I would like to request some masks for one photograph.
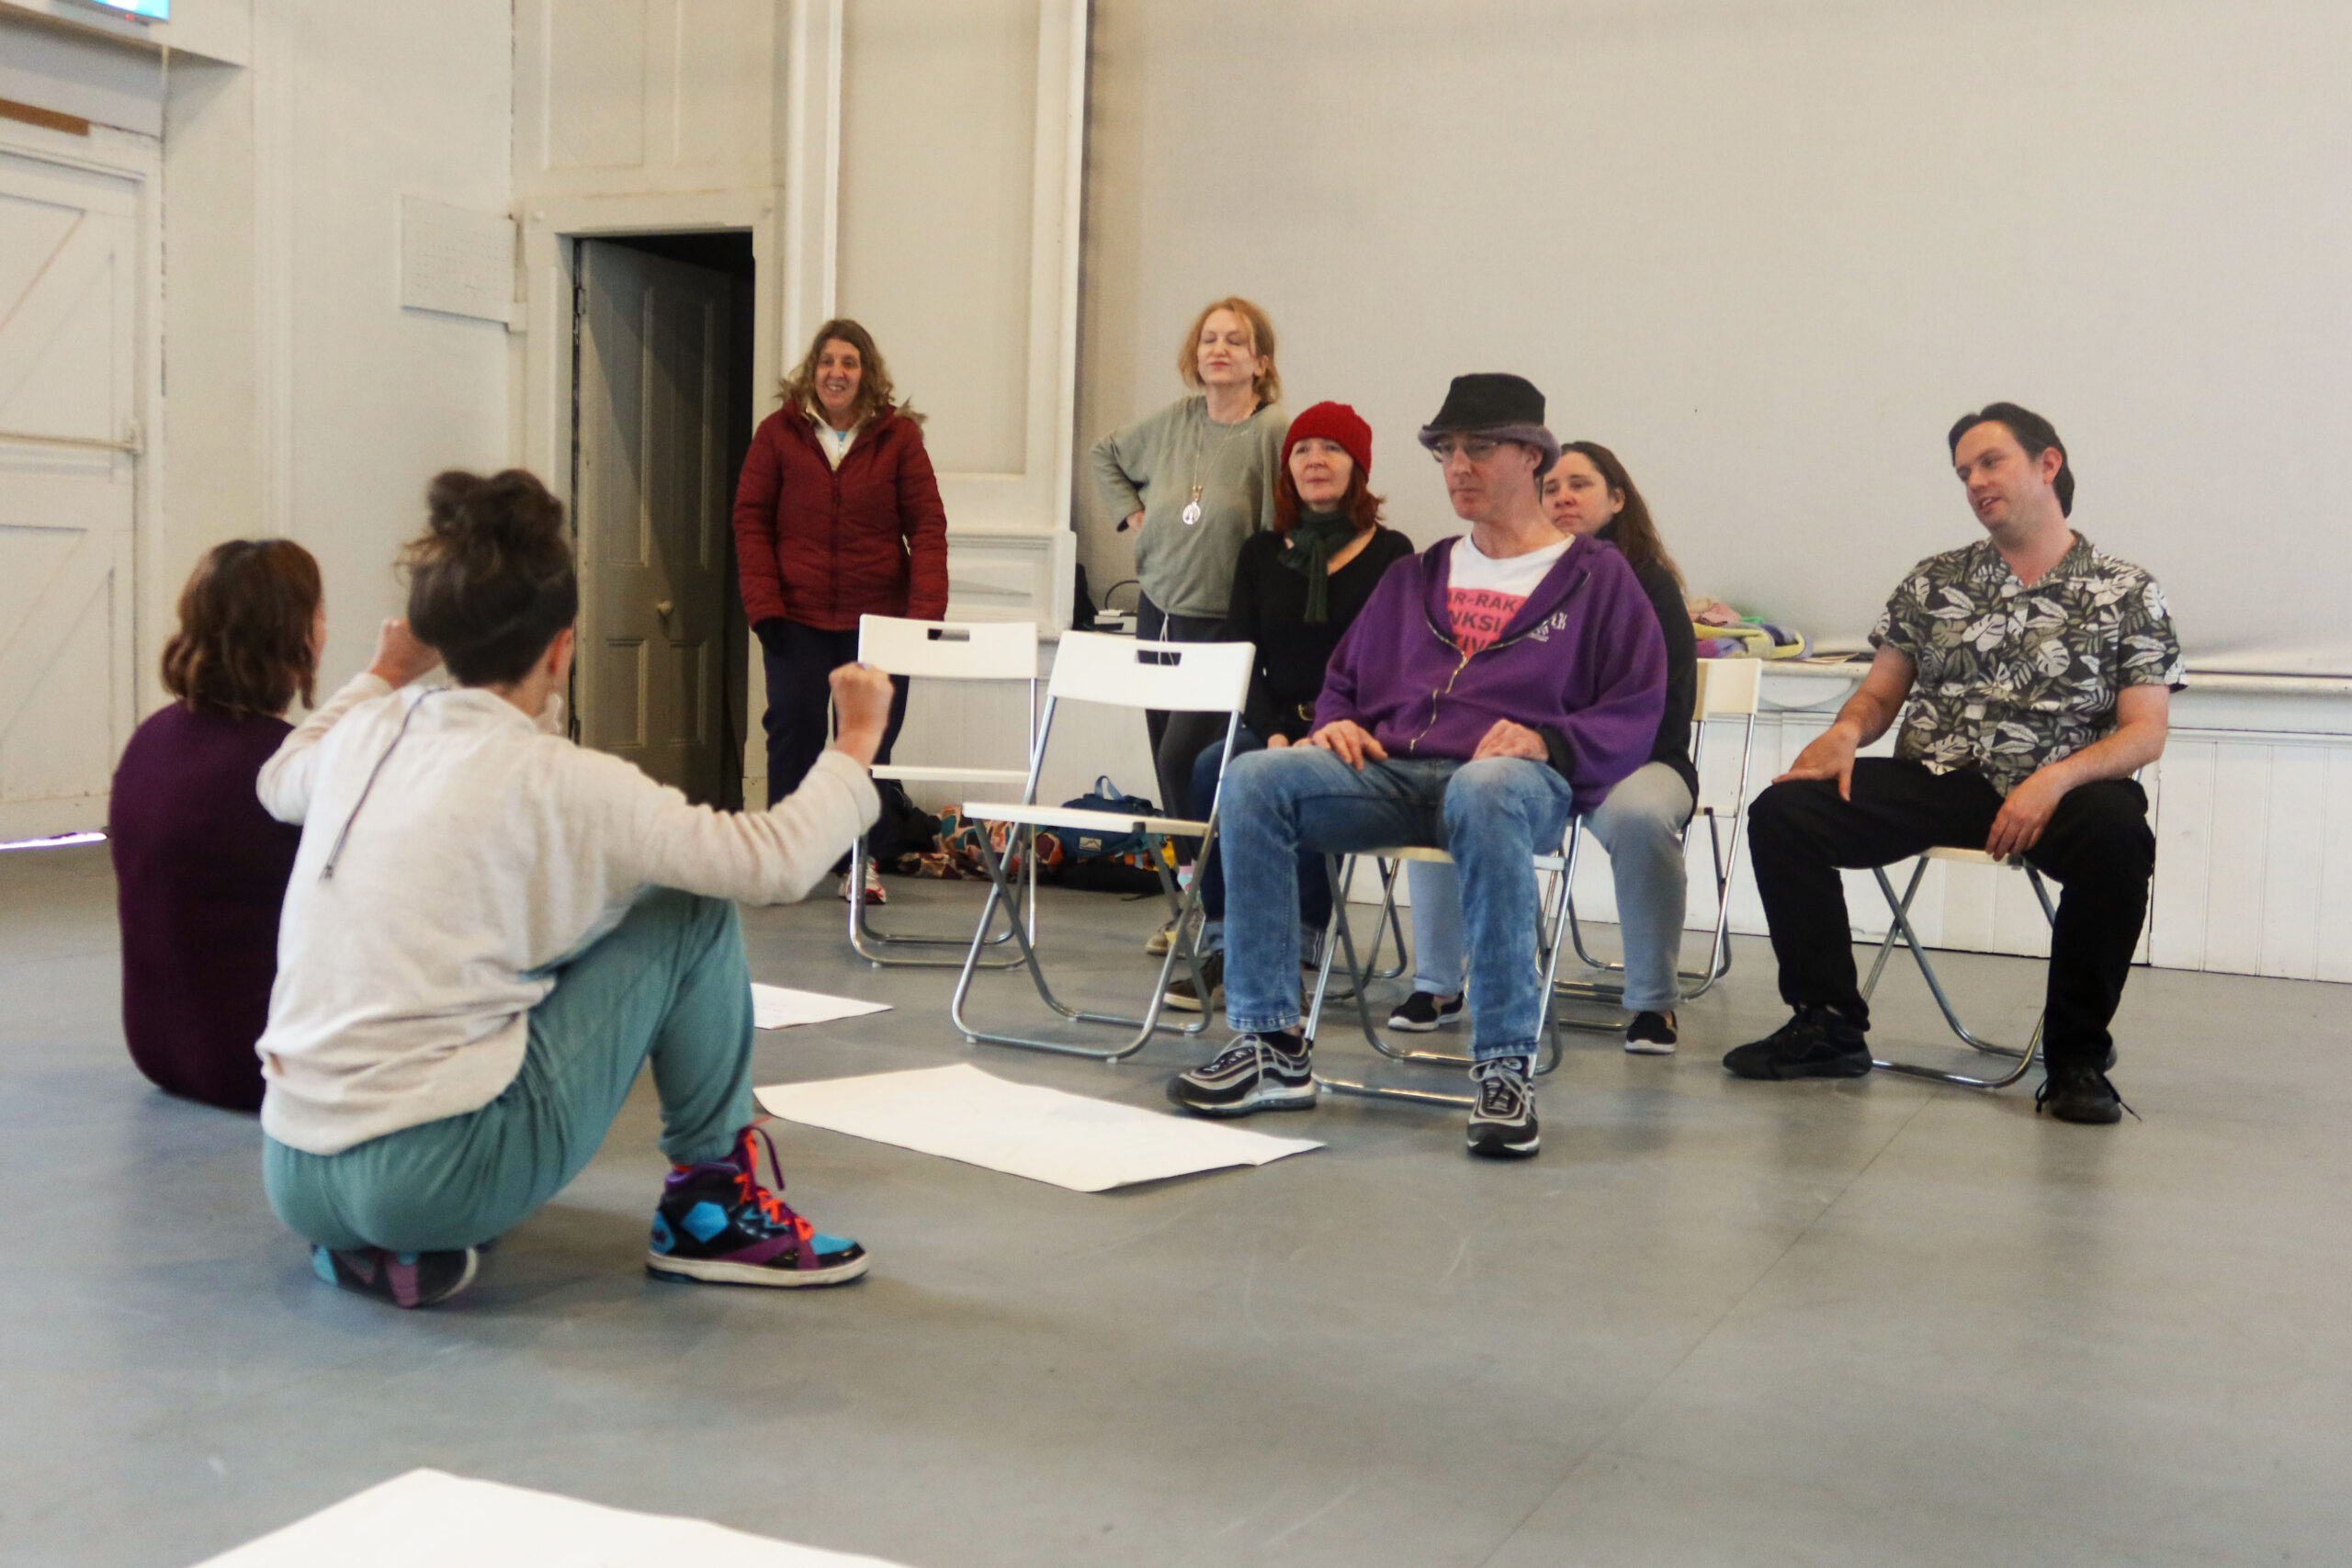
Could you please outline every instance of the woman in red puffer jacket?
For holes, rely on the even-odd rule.
[[[805,358],[783,384],[784,405],[755,431],[736,494],[732,517],[746,616],[762,645],[768,695],[764,716],[771,804],[793,793],[828,742],[828,678],[834,668],[856,660],[859,616],[869,614],[937,620],[947,604],[945,517],[917,416],[896,404],[886,367],[868,332],[853,320],[836,319],[820,327]],[[877,761],[887,762],[904,716],[907,685],[901,679]]]

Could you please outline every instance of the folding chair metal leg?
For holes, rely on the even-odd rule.
[[[1210,994],[1187,925],[1199,905],[1196,892],[1178,889],[1166,858],[1154,843],[1153,861],[1179,934],[1161,964],[1146,1010],[1140,1018],[1070,1008],[1057,998],[1038,958],[1033,934],[1015,918],[1011,933],[1040,998],[1057,1014],[1069,1021],[1134,1030],[1125,1043],[1106,1049],[980,1030],[967,1018],[967,1003],[990,923],[1000,907],[1018,908],[989,833],[980,834],[979,853],[992,884],[951,1000],[951,1021],[968,1041],[1117,1062],[1137,1053],[1160,1031],[1195,1037],[1210,1028],[1210,1015],[1205,1011],[1198,1021],[1181,1024],[1162,1021],[1165,995],[1180,957],[1189,966],[1198,996]],[[1027,862],[1034,865],[1035,829],[1028,829]],[[1214,840],[1216,825],[1213,816],[1204,845]]]
[[[1366,955],[1366,964],[1371,966],[1370,978],[1381,981],[1392,980],[1404,976],[1412,962],[1409,944],[1403,930],[1395,895],[1397,868],[1390,862],[1375,861],[1383,885],[1382,906],[1372,945]],[[1377,967],[1384,941],[1393,935],[1396,955],[1395,962],[1386,967]]]
[[[882,931],[872,925],[861,893],[868,854],[862,837],[853,847],[850,874],[854,896],[849,900],[848,934],[853,950],[875,966],[956,967],[963,964],[963,952],[971,944],[965,935],[935,936]],[[1036,866],[1033,856],[1026,861],[1023,877],[1015,884],[1022,895],[1007,911],[1016,922],[1025,922],[1033,942],[1035,934]],[[982,969],[1001,970],[1018,966],[1022,960],[1015,954],[980,964]],[[895,946],[920,949],[950,949],[954,951],[933,956],[891,953],[883,949]],[[986,947],[1000,947],[1012,941],[1012,931],[1009,930],[986,940]]]
[[[1970,1031],[1960,1018],[1911,923],[1908,913],[1928,867],[1924,857],[1917,863],[1904,892],[1898,897],[1883,868],[1873,868],[1873,874],[1889,905],[1893,921],[1860,993],[1866,1002],[1871,996],[1898,940],[1908,948],[1949,1027],[1960,1040],[1981,1053],[2015,1059],[2015,1066],[2000,1076],[1981,1077],[1912,1064],[1872,1058],[1878,1069],[1968,1088],[2000,1089],[2019,1081],[2031,1067],[2041,1050],[2047,1013],[2038,1016],[2031,1036],[2022,1049],[1984,1040]],[[2055,910],[2040,874],[2030,866],[2025,868],[2046,918],[2054,925]]]
[[[1710,938],[1707,966],[1701,970],[1678,970],[1676,976],[1680,1001],[1693,1001],[1731,971],[1731,951],[1728,940],[1728,892],[1734,872],[1743,818],[1734,817],[1728,846],[1724,841],[1717,812],[1706,812],[1711,864],[1716,886],[1717,914]],[[1619,981],[1571,978],[1559,982],[1559,995],[1573,999],[1623,1005],[1623,985]],[[1576,956],[1590,970],[1603,974],[1623,975],[1624,963],[1599,960],[1586,949],[1571,895],[1567,911],[1569,934]],[[1571,1021],[1569,1027],[1615,1028]]]
[[[1317,1038],[1329,995],[1334,960],[1343,953],[1353,987],[1353,999],[1362,1033],[1374,1051],[1390,1060],[1468,1069],[1476,1060],[1473,1056],[1396,1047],[1378,1030],[1367,995],[1367,976],[1356,957],[1344,897],[1336,899],[1304,1032],[1310,1046]],[[1555,1070],[1563,1059],[1562,1024],[1553,1002],[1563,943],[1566,891],[1572,880],[1581,832],[1571,838],[1565,867],[1549,899],[1549,919],[1539,923],[1539,954],[1544,965],[1542,989],[1546,1041],[1531,1075],[1539,1078]],[[1314,1078],[1319,1088],[1339,1094],[1461,1108],[1474,1106],[1476,1098],[1339,1077],[1317,1071]],[[1356,856],[1332,856],[1334,888],[1345,888],[1347,873]]]

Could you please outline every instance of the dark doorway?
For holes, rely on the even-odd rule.
[[[574,490],[582,549],[595,551],[577,694],[582,741],[627,757],[699,803],[741,808],[749,635],[741,605],[731,532],[732,495],[756,421],[752,374],[756,270],[750,233],[726,231],[576,240]],[[688,318],[713,322],[707,344]]]

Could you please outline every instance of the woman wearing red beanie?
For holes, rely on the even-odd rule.
[[[1379,525],[1382,500],[1368,490],[1373,432],[1351,405],[1323,401],[1305,411],[1290,422],[1275,488],[1273,527],[1241,545],[1220,640],[1253,642],[1258,657],[1235,753],[1287,746],[1307,736],[1329,658],[1390,565],[1415,553],[1408,536]],[[1205,923],[1202,933],[1203,972],[1214,993],[1222,969],[1223,886],[1217,854],[1213,851],[1199,870]],[[1301,853],[1301,925],[1314,936],[1302,952],[1316,952],[1329,914],[1330,892],[1320,854]],[[1200,752],[1191,773],[1190,812],[1197,818],[1207,812],[1224,759],[1222,740]],[[1201,1002],[1189,977],[1171,985],[1167,1005],[1181,1010],[1199,1010]]]

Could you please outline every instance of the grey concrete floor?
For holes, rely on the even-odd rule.
[[[1898,1079],[1777,1087],[1728,1080],[1714,1056],[1779,1019],[1761,944],[1742,942],[1733,978],[1687,1012],[1679,1058],[1632,1058],[1588,1035],[1543,1093],[1546,1151],[1524,1166],[1467,1161],[1456,1113],[1344,1100],[1277,1125],[1330,1147],[1273,1165],[1089,1197],[831,1134],[779,1125],[796,1204],[874,1250],[873,1275],[842,1291],[785,1294],[657,1284],[639,1266],[660,1166],[643,1087],[585,1177],[490,1257],[479,1287],[444,1310],[405,1314],[320,1286],[260,1194],[255,1123],[153,1091],[121,1053],[111,886],[103,848],[0,854],[0,1562],[180,1568],[420,1464],[936,1568],[1039,1564],[2143,1564],[2352,1562],[2352,1253],[2347,1253],[2346,992],[2335,987],[2140,971],[2124,1003],[2120,1087],[2147,1120],[2092,1130],[2036,1119],[2027,1092],[1984,1096]],[[763,1082],[972,1060],[1002,1076],[1148,1105],[1195,1049],[1169,1040],[1123,1067],[966,1046],[945,1022],[945,974],[872,970],[848,954],[828,900],[745,915],[755,977],[892,1001],[897,1011],[761,1038]],[[1148,905],[1069,895],[1049,908],[1099,986],[1144,983]],[[1958,989],[2012,1038],[2030,1021],[2038,965],[1955,956]],[[891,919],[967,920],[973,889],[895,883]],[[1880,1038],[1935,1049],[1938,1027],[1908,976],[1883,1011]],[[982,1002],[1009,1018],[1026,995],[997,979]]]

